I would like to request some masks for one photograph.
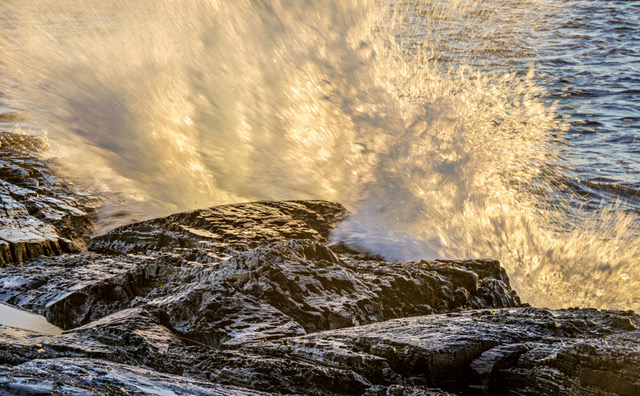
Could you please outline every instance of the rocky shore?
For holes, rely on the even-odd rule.
[[[40,314],[65,331],[58,335],[0,325],[0,395],[128,395],[132,394],[195,395],[256,395],[266,393],[318,395],[546,395],[567,394],[594,395],[640,395],[640,317],[632,312],[585,309],[552,310],[530,307],[520,301],[498,261],[490,260],[430,261],[394,263],[329,242],[332,228],[349,214],[341,205],[323,201],[260,202],[219,206],[128,225],[91,239],[95,200],[73,191],[30,151],[15,151],[17,135],[1,135],[3,158],[0,169],[1,237],[0,301]]]

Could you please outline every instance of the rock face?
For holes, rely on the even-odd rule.
[[[329,246],[330,232],[348,212],[340,205],[322,201],[292,201],[226,205],[129,225],[91,239],[85,252],[40,258],[0,270],[0,300],[40,313],[51,322],[68,330],[60,335],[46,335],[0,325],[0,394],[171,394],[257,394],[261,392],[316,395],[555,394],[638,394],[640,390],[640,318],[632,312],[581,310],[552,311],[527,307],[510,287],[508,278],[496,260],[430,261],[392,263],[338,246]]]
[[[82,250],[92,231],[91,214],[95,199],[85,194],[74,191],[69,184],[54,175],[50,164],[38,159],[37,154],[41,149],[41,143],[37,138],[5,132],[0,134],[0,267],[13,263],[33,259],[43,255],[53,256]]]

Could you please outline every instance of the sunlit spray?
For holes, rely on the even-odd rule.
[[[263,199],[324,199],[342,202],[353,214],[334,231],[332,240],[397,261],[436,258],[493,258],[501,260],[523,300],[539,306],[584,306],[640,309],[640,299],[634,296],[640,285],[638,218],[607,207],[596,211],[581,210],[563,184],[567,177],[559,164],[565,128],[552,104],[545,101],[534,69],[512,68],[498,57],[503,50],[517,55],[535,50],[535,26],[544,23],[544,12],[558,12],[555,2],[455,1],[426,0],[415,3],[364,0],[252,1],[179,0],[158,2],[135,0],[104,4],[80,0],[22,0],[2,2],[0,13],[8,33],[0,38],[2,86],[11,103],[50,144],[49,156],[56,158],[69,178],[111,199],[101,212],[104,230],[125,222],[224,203]]]

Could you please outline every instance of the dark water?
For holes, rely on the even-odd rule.
[[[499,8],[490,2],[475,8],[463,19],[472,19],[475,23],[459,23],[460,19],[448,19],[459,30],[452,35],[450,26],[445,25],[447,41],[441,40],[434,49],[434,58],[447,67],[459,67],[461,63],[491,73],[497,70],[512,70],[525,74],[530,66],[535,68],[537,81],[545,90],[543,97],[551,103],[557,102],[556,116],[569,123],[562,140],[562,163],[566,167],[571,189],[583,196],[585,203],[593,208],[599,206],[603,201],[609,204],[621,200],[625,209],[638,212],[640,205],[640,1],[569,1],[558,2],[503,2]],[[431,17],[434,10],[428,5],[418,5],[414,7],[412,24]],[[433,37],[431,32],[416,36],[415,42],[409,43],[408,48],[421,47],[421,39]],[[535,15],[534,21],[530,21],[530,13]],[[488,24],[494,29],[485,29]]]
[[[558,101],[558,116],[564,117],[570,124],[566,136],[567,146],[561,155],[571,178],[570,188],[581,196],[581,203],[592,210],[603,204],[613,205],[617,203],[621,209],[631,213],[640,213],[640,147],[639,143],[640,123],[640,36],[638,32],[640,21],[640,3],[636,1],[568,1],[568,10],[552,18],[554,29],[549,29],[544,40],[540,43],[536,59],[536,69],[543,74],[540,81],[546,88],[549,100]]]
[[[537,63],[538,71],[549,74],[543,81],[549,92],[549,99],[560,101],[559,114],[569,119],[568,141],[572,145],[564,152],[566,163],[575,179],[579,191],[591,201],[621,199],[629,210],[638,211],[640,200],[640,4],[636,1],[576,1],[567,3],[571,9],[555,18],[554,28],[541,46]]]
[[[261,199],[328,199],[343,203],[355,214],[336,231],[334,239],[392,259],[491,257],[501,260],[522,298],[537,305],[560,306],[573,305],[640,309],[640,101],[640,1],[443,1],[308,1],[303,5],[280,0],[261,2],[178,0],[165,4],[134,0],[98,5],[82,0],[26,0],[2,2],[0,11],[0,128],[43,135],[51,147],[44,155],[57,159],[61,172],[85,188],[114,199],[101,213],[105,229],[130,221],[214,204]]]

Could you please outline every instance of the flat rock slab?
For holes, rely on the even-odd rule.
[[[389,383],[398,381],[398,376],[413,383],[440,387],[465,394],[475,389],[496,394],[639,394],[640,384],[640,317],[632,312],[584,310],[551,310],[528,308],[484,310],[399,319],[362,326],[267,342],[246,344],[242,349],[252,353],[313,362],[326,367],[350,368],[367,378]]]

